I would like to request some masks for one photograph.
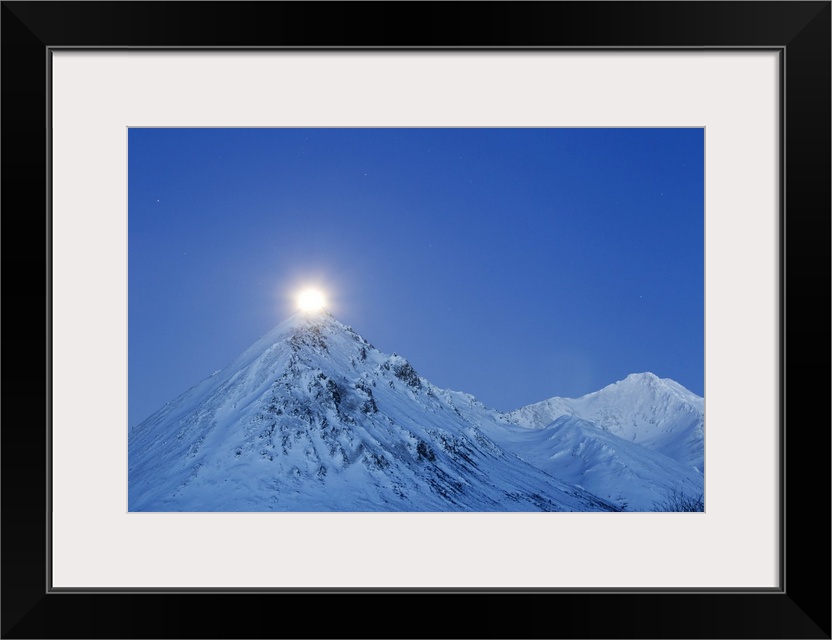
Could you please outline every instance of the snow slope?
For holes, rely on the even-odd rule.
[[[704,477],[693,468],[686,466],[663,454],[617,436],[594,423],[574,416],[564,415],[539,430],[515,425],[503,425],[496,429],[485,428],[486,433],[507,450],[512,451],[531,464],[569,483],[585,489],[605,500],[611,501],[626,511],[651,511],[673,491],[696,497],[704,492]]]
[[[129,511],[583,511],[616,510],[615,505],[556,477],[557,467],[537,468],[488,436],[506,428],[504,418],[466,394],[438,389],[419,376],[403,357],[384,354],[325,312],[294,315],[260,339],[231,364],[172,401],[129,432]]]

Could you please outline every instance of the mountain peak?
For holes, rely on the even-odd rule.
[[[632,373],[627,376],[625,380],[637,382],[652,382],[660,380],[658,376],[651,372],[642,372],[640,373]]]
[[[298,311],[291,315],[276,326],[275,329],[279,329],[283,332],[293,332],[306,329],[328,325],[335,326],[340,325],[341,327],[345,326],[337,320],[330,312],[324,309],[314,310]]]
[[[661,378],[650,372],[629,374],[624,380],[612,384],[597,392],[587,395],[602,394],[607,390],[611,392],[617,389],[626,390],[628,394],[634,389],[642,389],[646,391],[670,396],[681,402],[693,405],[703,410],[702,398],[674,380],[669,378]]]
[[[612,390],[620,388],[633,389],[633,388],[652,389],[658,389],[673,381],[668,378],[661,378],[652,372],[648,372],[631,373],[624,378],[610,384],[598,391],[592,392],[586,395],[598,394],[606,390]]]

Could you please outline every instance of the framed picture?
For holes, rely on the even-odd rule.
[[[182,637],[470,635],[597,637],[830,637],[828,428],[828,378],[811,373],[818,336],[829,337],[830,3],[604,3],[523,3],[2,3],[4,212],[5,400],[3,437],[3,637]],[[128,131],[141,127],[509,128],[692,127],[705,131],[705,363],[707,506],[705,513],[514,514],[130,513],[127,507],[127,259]],[[476,613],[442,627],[425,605],[457,606],[461,597],[504,608],[495,621]],[[367,624],[351,629],[358,604],[376,606],[383,604],[409,619],[406,632]],[[314,622],[279,613],[305,596],[334,612]],[[413,31],[377,30],[369,25],[400,25],[404,19]]]

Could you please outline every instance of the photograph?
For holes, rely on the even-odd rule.
[[[704,128],[135,128],[128,130],[128,491],[130,512],[704,512],[704,473]]]

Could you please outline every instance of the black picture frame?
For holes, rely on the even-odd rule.
[[[830,2],[749,2],[498,2],[490,3],[232,2],[2,2],[2,195],[2,432],[1,632],[3,638],[200,637],[442,637],[701,638],[830,638],[830,347]],[[726,590],[424,591],[203,591],[55,592],[49,583],[49,374],[50,296],[48,271],[50,191],[49,112],[50,51],[66,47],[96,49],[135,47],[170,48],[260,47],[301,48],[572,48],[639,49],[688,48],[705,50],[764,49],[779,51],[783,84],[781,96],[781,416],[781,538],[780,587],[772,590]],[[319,613],[309,618],[310,604]]]

